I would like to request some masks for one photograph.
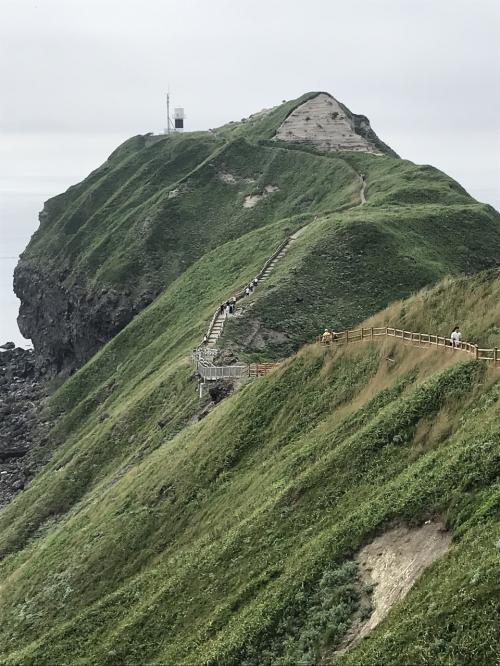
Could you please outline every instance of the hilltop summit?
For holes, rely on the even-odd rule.
[[[233,241],[241,258],[240,269],[252,272],[255,243],[263,243],[262,264],[274,246],[303,227],[308,227],[297,249],[281,267],[288,273],[285,280],[270,280],[253,305],[227,331],[237,347],[270,352],[273,339],[278,357],[296,350],[325,320],[346,328],[391,302],[450,273],[472,272],[497,266],[496,238],[500,232],[498,213],[474,201],[456,182],[433,168],[414,165],[400,158],[375,135],[366,116],[356,115],[326,92],[311,92],[269,110],[211,131],[129,139],[83,181],[45,203],[39,227],[22,256],[15,273],[14,285],[21,302],[19,326],[25,336],[32,339],[40,363],[52,374],[71,374],[160,294],[211,252],[221,253]],[[218,275],[210,273],[217,299],[230,296]],[[384,271],[385,277],[366,291],[376,271]],[[220,270],[227,276],[227,265]]]

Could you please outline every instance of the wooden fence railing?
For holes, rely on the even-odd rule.
[[[206,358],[204,358],[198,349],[193,351],[192,360],[198,374],[205,381],[214,381],[220,379],[250,377],[254,378],[266,375],[279,365],[278,363],[255,363],[251,364],[239,363],[232,365],[217,366]]]
[[[250,377],[257,377],[266,375],[279,365],[279,363],[256,363],[248,365],[248,373]]]
[[[441,347],[449,349],[453,351],[460,351],[474,356],[475,359],[482,360],[493,364],[495,368],[500,365],[500,351],[496,348],[481,348],[476,344],[468,342],[461,342],[454,347],[449,337],[441,336],[425,333],[418,332],[418,333],[390,327],[373,327],[371,328],[362,328],[332,333],[332,339],[325,339],[325,335],[317,337],[317,341],[323,344],[344,344],[353,342],[368,341],[383,337],[392,337],[418,346],[427,347]]]

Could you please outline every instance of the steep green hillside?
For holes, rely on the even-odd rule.
[[[5,557],[0,565],[0,665],[110,664],[227,664],[241,665],[329,663],[362,605],[354,554],[377,534],[397,523],[416,525],[439,515],[454,535],[451,550],[425,573],[407,597],[362,644],[333,663],[361,666],[447,666],[451,664],[490,666],[497,656],[499,459],[499,372],[448,350],[416,349],[393,340],[338,349],[309,345],[269,376],[248,384],[198,422],[191,417],[199,409],[186,355],[201,332],[217,290],[228,293],[261,263],[263,255],[287,233],[285,222],[279,222],[203,257],[53,396],[48,407],[61,417],[51,442],[54,457],[29,488],[0,514],[0,550]],[[473,277],[447,281],[379,314],[370,324],[396,323],[446,334],[456,321],[482,344],[500,344],[500,276],[497,270]]]
[[[317,333],[327,324],[338,330],[350,328],[394,300],[405,296],[448,275],[471,273],[497,266],[500,243],[500,215],[491,206],[475,203],[457,183],[432,167],[415,165],[410,162],[386,157],[342,153],[342,157],[365,177],[367,204],[346,211],[319,217],[308,224],[306,232],[278,266],[269,280],[252,297],[243,316],[230,322],[226,328],[223,343],[248,352],[255,358],[276,358],[291,353]]]
[[[227,343],[247,352],[279,358],[293,352],[327,321],[339,329],[352,325],[390,303],[450,274],[473,273],[499,265],[500,215],[490,207],[478,204],[454,181],[438,170],[401,160],[375,136],[366,119],[341,107],[382,155],[348,151],[321,153],[308,144],[273,139],[279,126],[293,111],[319,94],[311,93],[244,120],[210,131],[182,135],[134,137],[117,149],[101,167],[78,185],[46,203],[39,228],[23,255],[15,274],[15,289],[22,302],[19,321],[22,332],[32,339],[41,362],[48,372],[69,374],[89,358],[169,285],[208,253],[238,238],[241,245],[247,234],[289,219],[292,232],[305,224],[309,227],[265,288],[256,292],[253,307],[227,331]],[[361,175],[365,179],[367,203],[361,207]],[[214,294],[213,309],[222,296]]]
[[[341,158],[326,161],[309,154],[257,146],[242,139],[231,142],[210,155],[210,159],[201,161],[217,143],[209,136],[164,137],[149,147],[142,136],[131,142],[137,149],[126,150],[127,143],[110,158],[110,162],[79,186],[72,188],[58,201],[60,216],[52,212],[52,202],[48,207],[47,219],[34,236],[24,256],[46,267],[56,264],[67,268],[73,276],[88,275],[90,284],[138,291],[163,288],[206,252],[253,229],[262,227],[291,215],[315,213],[357,204],[359,188],[355,170]],[[243,203],[246,196],[261,192],[266,184],[279,188],[260,206],[245,208]],[[173,168],[166,156],[172,149],[171,142],[176,146],[183,168]],[[226,175],[233,179],[224,181]]]

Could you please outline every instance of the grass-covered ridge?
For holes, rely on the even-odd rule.
[[[60,442],[46,471],[0,515],[0,550],[9,554],[0,565],[0,664],[224,664],[271,664],[316,663],[341,640],[358,605],[353,554],[384,527],[400,522],[413,525],[439,514],[455,536],[450,553],[429,569],[408,596],[359,648],[337,661],[344,665],[493,664],[498,647],[494,609],[499,587],[494,568],[498,557],[499,373],[444,351],[410,348],[393,340],[338,350],[309,345],[270,376],[254,382],[223,402],[199,423],[187,423],[189,400],[194,408],[195,386],[181,394],[189,373],[185,358],[212,297],[208,292],[196,310],[198,323],[190,327],[175,303],[180,294],[195,294],[206,267],[201,264],[134,321],[52,397],[52,409],[66,413],[58,425]],[[473,278],[449,280],[381,313],[371,322],[376,325],[398,316],[405,327],[446,333],[455,320],[479,339],[494,345],[498,338],[500,279],[496,270]],[[235,257],[235,243],[219,261],[234,261],[225,278],[228,291],[251,268],[247,257]],[[279,223],[264,242],[259,232],[251,233],[253,261],[286,231]],[[167,412],[174,423],[161,430],[157,417]]]
[[[339,330],[349,329],[395,300],[402,298],[449,275],[469,274],[498,266],[498,248],[500,244],[500,215],[490,206],[474,202],[456,182],[431,167],[420,167],[408,162],[391,158],[342,154],[343,158],[366,178],[367,204],[321,216],[308,222],[307,230],[277,267],[266,284],[253,295],[243,316],[228,323],[223,343],[247,352],[251,358],[278,358],[292,352],[326,326]]]
[[[138,312],[200,260],[233,240],[242,243],[252,230],[266,235],[268,227],[293,218],[296,227],[308,224],[308,229],[264,287],[256,292],[247,313],[228,327],[225,342],[253,357],[281,358],[295,351],[321,327],[348,328],[389,304],[449,275],[470,274],[499,265],[500,216],[493,208],[475,202],[458,183],[433,167],[415,165],[390,154],[378,156],[351,152],[319,153],[311,147],[271,141],[275,131],[291,111],[316,93],[309,93],[260,115],[210,131],[155,137],[138,135],[118,148],[106,162],[81,183],[46,203],[41,224],[23,255],[16,283],[22,301],[21,322],[57,371],[73,370]],[[365,177],[367,204],[360,206],[361,174]],[[79,316],[81,303],[91,303],[82,322]],[[32,283],[41,284],[42,298],[33,291]],[[213,309],[224,295],[213,293]],[[250,197],[258,197],[256,205],[248,205]],[[56,301],[56,312],[48,312]]]

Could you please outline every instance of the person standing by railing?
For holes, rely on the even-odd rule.
[[[460,348],[461,344],[461,335],[460,328],[456,325],[452,332],[450,338],[451,344],[453,348]]]
[[[324,344],[330,344],[332,341],[332,334],[330,330],[326,328],[325,329],[323,335],[322,333],[321,342]]]

